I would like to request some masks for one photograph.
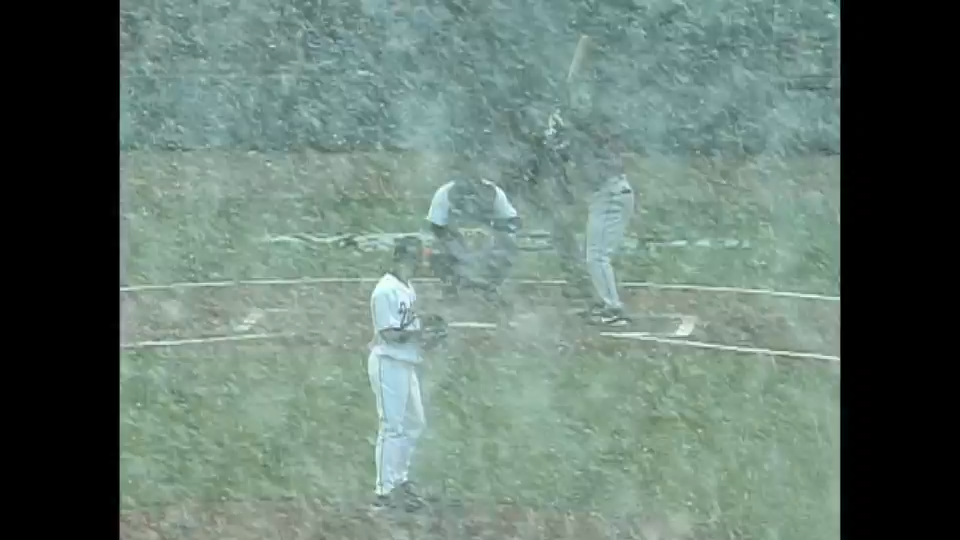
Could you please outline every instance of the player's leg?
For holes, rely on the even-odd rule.
[[[542,197],[544,201],[546,219],[550,224],[549,230],[550,240],[559,260],[559,267],[566,283],[561,289],[561,295],[576,302],[583,302],[591,300],[593,296],[589,276],[584,264],[584,255],[576,237],[575,215],[577,211],[577,199],[566,179],[565,171],[558,171],[555,175],[545,179]]]
[[[403,426],[403,431],[405,435],[405,443],[401,460],[401,469],[399,473],[399,485],[405,488],[406,495],[419,499],[418,495],[412,491],[409,479],[409,470],[419,437],[426,427],[426,422],[419,379],[415,368],[410,365],[409,384],[409,396]]]
[[[368,360],[368,375],[376,400],[379,425],[375,451],[376,469],[375,493],[379,497],[387,497],[401,480],[401,473],[404,469],[406,438],[404,431],[404,422],[410,394],[409,364],[371,354]]]
[[[622,314],[623,306],[618,293],[614,271],[611,262],[611,258],[624,239],[626,231],[633,214],[634,197],[632,189],[624,177],[619,177],[610,181],[592,196],[589,205],[589,212],[586,237],[586,260],[591,279],[597,294],[602,301],[607,314],[614,313],[618,322],[623,319]]]
[[[512,270],[516,258],[519,251],[515,235],[510,233],[500,232],[495,232],[491,244],[492,248],[491,257],[491,281],[493,285],[498,286],[504,282]]]
[[[584,256],[578,244],[569,214],[573,212],[573,207],[557,207],[557,211],[551,218],[551,226],[550,233],[551,241],[559,260],[559,267],[567,284],[560,290],[564,297],[575,301],[590,301],[593,296],[587,271],[584,267]]]
[[[461,291],[473,291],[483,296],[486,301],[497,303],[499,296],[499,285],[504,281],[512,266],[512,248],[510,242],[504,242],[496,236],[488,238],[487,244],[474,250],[464,249],[458,257],[458,264],[453,268],[457,274],[458,284]]]
[[[494,309],[503,323],[509,325],[514,313],[514,309],[509,292],[504,290],[504,284],[512,269],[519,249],[514,236],[507,233],[495,232],[487,244],[477,251],[471,254],[469,259],[470,265],[467,269],[467,274],[462,277],[461,286],[463,290],[471,290],[479,295],[483,303]]]
[[[512,271],[519,250],[514,233],[494,232],[486,258],[487,269],[486,282],[489,291],[498,292]]]
[[[440,280],[445,295],[456,296],[461,286],[461,280],[458,267],[461,263],[458,256],[462,250],[453,239],[437,244],[437,249],[432,252],[428,260],[428,263],[434,276]]]

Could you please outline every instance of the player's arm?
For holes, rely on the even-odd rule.
[[[449,189],[447,185],[436,191],[431,201],[427,216],[427,220],[430,224],[431,233],[439,240],[444,241],[450,239],[454,236],[454,231],[450,228],[449,224],[450,204],[448,194]]]
[[[524,160],[520,162],[519,170],[517,174],[526,184],[538,184],[545,174],[550,174],[552,161],[545,136],[542,132],[531,135],[531,143],[529,147],[530,155]]]
[[[541,172],[541,166],[539,156],[537,155],[531,157],[523,163],[519,174],[521,179],[529,183],[536,183],[539,179]]]
[[[549,116],[547,128],[540,139],[542,147],[549,159],[557,160],[561,165],[571,161],[570,148],[570,139],[568,130],[559,110],[556,110]]]
[[[388,291],[379,291],[374,294],[372,301],[373,306],[374,324],[377,332],[387,343],[407,343],[420,340],[420,331],[411,327],[415,319],[405,320],[401,319],[399,303],[395,293]]]
[[[381,336],[387,343],[394,343],[403,344],[420,341],[422,337],[422,333],[420,330],[406,329],[404,330],[400,329],[388,328],[380,331]]]
[[[440,225],[430,222],[430,228],[431,232],[436,239],[442,242],[457,239],[459,236],[457,232],[447,226]]]
[[[521,221],[517,211],[510,201],[506,194],[501,188],[497,187],[494,203],[494,218],[492,224],[493,229],[499,232],[504,232],[512,234],[518,232],[521,226]]]
[[[431,225],[431,229],[447,229],[449,225],[450,205],[448,194],[450,188],[449,184],[442,187],[436,191],[432,199],[426,218]]]
[[[430,224],[430,230],[444,251],[453,256],[460,255],[459,245],[462,238],[458,230],[450,224],[449,219],[451,207],[448,194],[452,183],[441,187],[434,195],[427,216],[427,220]]]

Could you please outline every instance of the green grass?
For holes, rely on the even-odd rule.
[[[669,346],[597,344],[560,352],[542,339],[523,342],[469,342],[432,361],[426,374],[429,424],[415,467],[424,484],[479,503],[508,498],[533,508],[551,506],[606,515],[686,515],[715,539],[738,535],[759,539],[803,540],[839,537],[839,369]],[[183,347],[130,352],[121,358],[121,483],[123,508],[138,509],[195,500],[262,500],[286,495],[349,503],[369,498],[373,467],[371,442],[376,428],[373,402],[364,367],[363,340],[349,337],[340,345],[254,343]],[[257,243],[262,234],[310,230],[310,205],[282,208],[259,199],[207,205],[203,198],[153,197],[140,188],[131,225],[131,282],[150,283],[228,278],[375,275],[383,262],[379,256]],[[666,250],[656,257],[620,258],[621,278],[834,292],[839,261],[839,229],[833,221],[798,204],[777,215],[746,219],[731,226],[757,246],[751,251]],[[342,223],[376,223],[384,229],[417,227],[420,204],[368,200],[335,213]],[[518,272],[528,276],[555,277],[551,255],[527,256]],[[188,313],[182,325],[199,334],[203,313]],[[367,320],[356,320],[356,333],[367,336]],[[291,292],[277,290],[277,301],[289,301]],[[822,344],[815,335],[810,350]]]
[[[373,275],[383,266],[382,257],[345,254],[339,250],[301,244],[266,243],[262,240],[269,234],[317,231],[306,221],[279,219],[265,207],[248,209],[238,213],[251,219],[223,219],[215,212],[183,203],[184,212],[193,217],[188,225],[177,221],[182,212],[153,209],[153,213],[133,219],[131,230],[131,260],[128,271],[132,283],[162,283],[203,280],[331,276],[355,277]],[[692,234],[668,236],[666,232],[655,237],[671,239],[740,238],[750,242],[751,248],[661,248],[642,255],[622,254],[617,263],[621,279],[630,280],[781,289],[837,294],[839,278],[839,230],[834,220],[797,213],[777,216],[778,226],[758,221],[736,228],[730,227],[697,236]],[[410,204],[408,208],[393,208],[388,218],[368,222],[365,231],[421,231],[420,205]],[[551,253],[523,254],[514,273],[521,276],[549,278],[557,277],[555,259]],[[651,234],[640,228],[643,222],[638,222],[634,234]],[[536,228],[537,221],[532,219],[531,228]]]
[[[196,152],[162,156],[130,156],[132,175],[143,178],[132,183],[130,214],[131,257],[128,272],[132,283],[160,283],[192,280],[333,275],[365,275],[378,261],[349,258],[308,247],[263,243],[264,236],[299,232],[326,233],[421,230],[433,189],[446,179],[440,158],[360,156],[351,167],[353,189],[330,190],[328,180],[343,172],[342,156],[271,156],[267,168],[264,156],[207,154]],[[839,223],[835,208],[839,200],[838,163],[813,159],[791,163],[791,169],[772,174],[769,170],[760,181],[743,172],[741,184],[719,189],[712,181],[692,180],[710,175],[688,163],[641,161],[630,178],[638,190],[638,212],[630,233],[656,239],[738,238],[752,242],[751,250],[668,249],[649,257],[622,256],[619,266],[624,279],[792,289],[835,294],[838,290],[840,250]],[[547,276],[554,265],[551,256],[527,256],[517,272],[529,276]],[[544,228],[544,216],[529,212],[516,200],[528,228]]]
[[[436,364],[426,375],[430,425],[416,462],[423,482],[466,500],[512,499],[533,508],[554,504],[567,509],[614,515],[644,512],[660,515],[686,513],[702,526],[723,531],[743,530],[757,538],[831,538],[838,531],[839,376],[823,367],[777,365],[747,357],[661,347],[635,347],[623,354],[604,353],[557,355],[522,346],[518,352],[503,344],[484,354],[467,348]],[[180,349],[128,355],[122,361],[122,483],[125,508],[195,500],[252,500],[294,495],[346,502],[368,498],[372,475],[371,438],[376,428],[372,398],[362,365],[363,351],[248,345]]]

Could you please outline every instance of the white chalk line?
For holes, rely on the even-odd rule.
[[[299,310],[288,308],[254,308],[243,320],[240,324],[233,326],[235,332],[248,332],[263,319],[267,313],[328,314],[326,310]],[[641,317],[643,319],[676,319],[678,325],[674,331],[665,333],[655,332],[650,335],[662,335],[674,337],[686,337],[692,334],[699,320],[696,315],[676,314],[649,314]],[[476,329],[495,329],[499,327],[497,323],[473,321],[457,321],[448,323],[449,328]],[[520,322],[512,321],[505,324],[509,327],[514,328],[520,327]]]
[[[262,279],[231,281],[203,282],[183,282],[167,284],[150,284],[121,287],[119,292],[140,292],[200,288],[226,288],[242,286],[286,286],[320,284],[359,284],[376,283],[380,278],[323,277],[321,278],[272,279]],[[722,293],[761,295],[765,296],[839,302],[840,296],[762,289],[686,284],[665,284],[649,282],[624,282],[619,285],[626,289],[635,288],[644,289],[677,290]],[[566,284],[565,280],[550,280],[518,279],[508,281],[512,284],[558,286]],[[438,283],[439,280],[432,278],[419,278],[412,281],[419,283]]]
[[[601,332],[600,336],[615,338],[654,342],[675,346],[682,346],[747,354],[814,360],[839,363],[840,356],[794,351],[790,351],[728,345],[683,339],[675,339],[657,336],[648,332]],[[170,340],[143,341],[121,345],[123,349],[138,349],[171,347],[200,344],[290,338],[296,337],[295,333],[274,333],[270,334],[251,334]],[[452,322],[449,326],[456,328],[492,329],[497,327],[496,323],[476,322]],[[696,317],[687,317],[674,333],[674,337],[682,337],[692,332]]]
[[[465,322],[452,322],[448,323],[448,327],[453,328],[476,329],[498,329],[498,323],[480,322],[473,322],[467,321]]]
[[[698,320],[697,316],[687,315],[666,316],[677,319],[677,327],[672,331],[663,333],[659,332],[645,332],[646,335],[658,335],[674,337],[685,337],[690,335],[696,327]],[[475,329],[496,329],[500,327],[497,323],[464,321],[466,322],[449,322],[448,327],[452,328]],[[519,323],[514,322],[512,323],[507,323],[507,326],[513,328],[520,327]]]
[[[259,334],[246,334],[227,336],[216,336],[201,338],[193,338],[170,340],[156,340],[135,342],[121,345],[122,349],[136,349],[166,347],[172,347],[199,344],[257,340],[296,337],[294,333],[263,333]]]
[[[840,357],[836,356],[794,351],[773,350],[769,349],[736,346],[688,340],[682,340],[659,337],[640,332],[626,332],[622,333],[612,332],[605,332],[600,334],[608,337],[656,342],[671,345],[675,345],[706,349],[719,350],[749,354],[785,357],[826,361],[840,363]]]
[[[714,343],[659,337],[645,332],[600,332],[601,336],[614,338],[656,342],[668,345],[690,347],[748,354],[826,361],[839,363],[841,357],[811,353],[726,345]],[[153,348],[173,347],[198,344],[292,338],[297,336],[291,333],[276,333],[274,334],[254,334],[171,340],[142,341],[122,345],[122,348],[131,350]],[[459,323],[461,328],[487,328],[496,327],[495,323],[471,323]]]

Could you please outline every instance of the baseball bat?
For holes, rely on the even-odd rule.
[[[569,67],[566,80],[568,85],[576,78],[582,66],[589,51],[591,41],[589,35],[581,35],[576,47],[571,63]]]

